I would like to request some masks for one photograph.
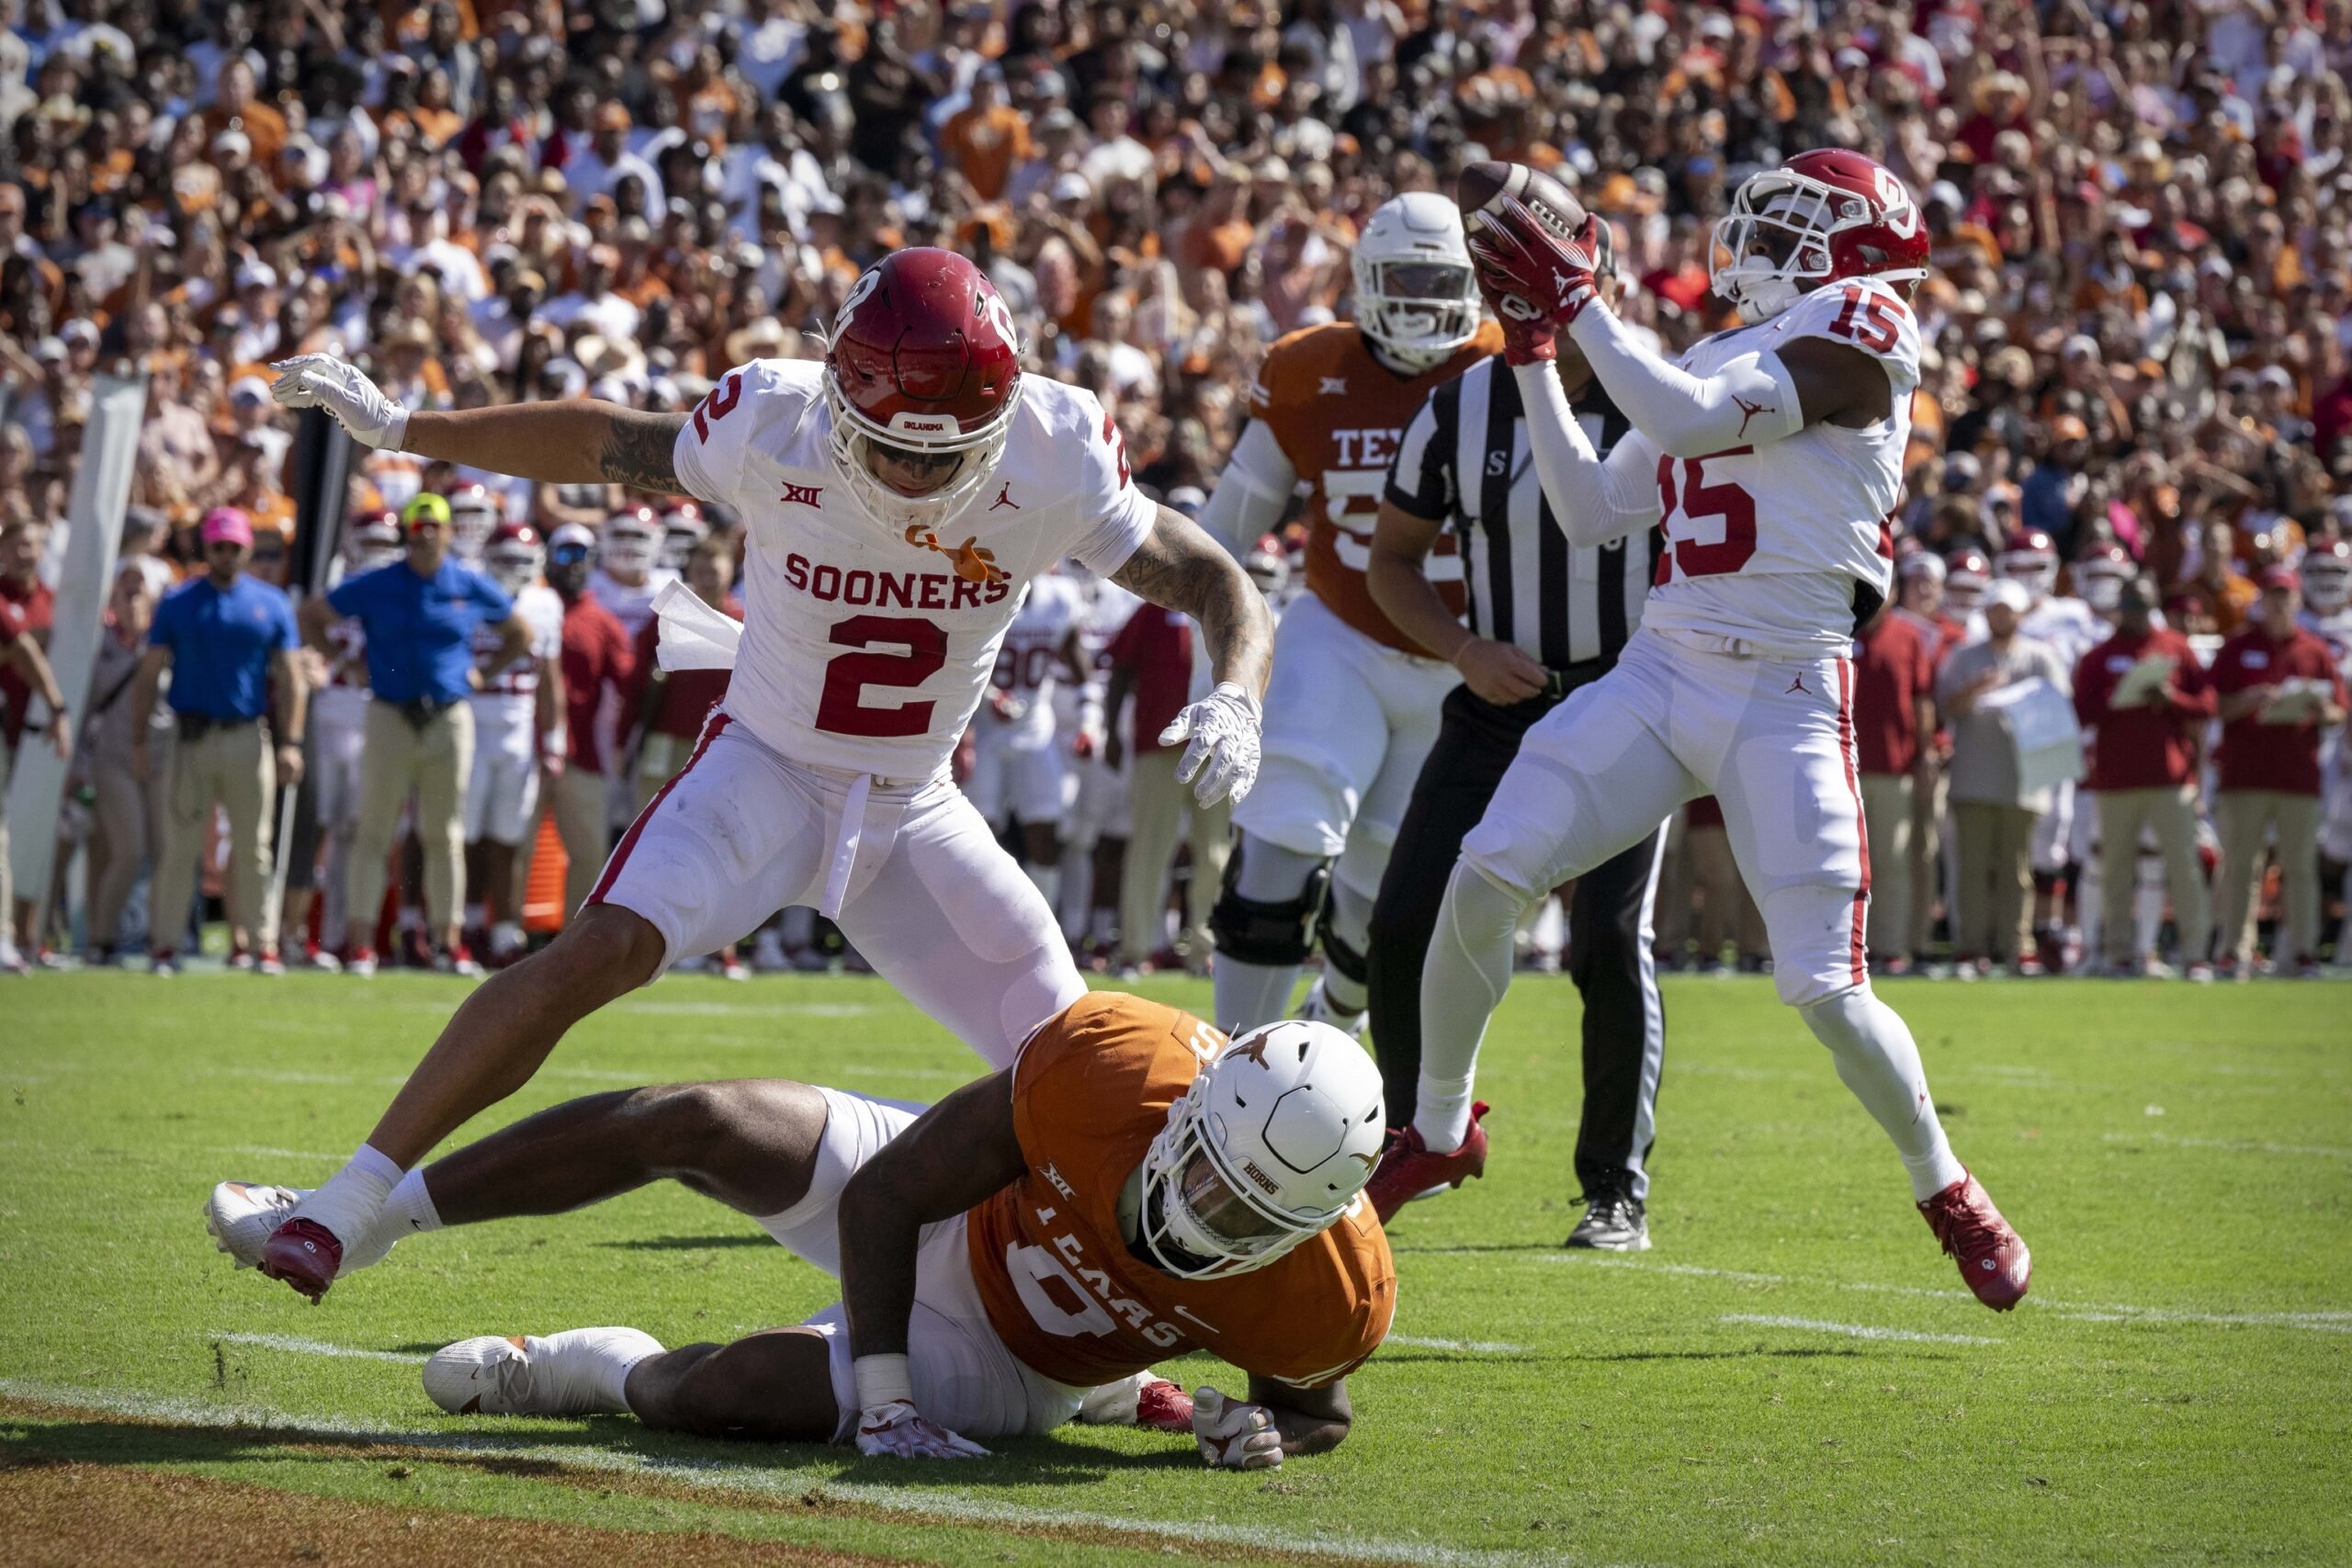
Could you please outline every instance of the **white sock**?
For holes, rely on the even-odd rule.
[[[632,1413],[624,1391],[629,1372],[639,1361],[665,1351],[661,1343],[650,1335],[628,1327],[594,1327],[562,1332],[545,1337],[545,1349],[535,1354],[535,1362],[545,1357],[560,1378],[567,1409],[576,1409],[582,1396],[594,1401],[594,1409],[613,1414]]]
[[[348,1251],[366,1237],[403,1172],[396,1163],[371,1145],[363,1144],[343,1168],[297,1206],[293,1214],[322,1224]]]
[[[1216,1027],[1236,1034],[1288,1017],[1290,998],[1301,971],[1299,964],[1272,965],[1247,962],[1220,953],[1213,975]]]
[[[385,1217],[398,1222],[403,1233],[434,1231],[442,1228],[443,1224],[425,1184],[425,1168],[421,1166],[407,1172],[394,1188],[386,1204]]]
[[[1414,1126],[1430,1150],[1447,1153],[1458,1147],[1467,1135],[1477,1055],[1489,1019],[1509,987],[1511,971],[1514,928],[1527,899],[1493,881],[1465,861],[1458,862],[1451,876],[1424,965],[1421,991],[1423,1049]]]
[[[1045,866],[1031,863],[1024,867],[1029,878],[1043,896],[1049,909],[1058,909],[1062,872],[1059,865]]]
[[[1966,1173],[1951,1151],[1934,1108],[1914,1038],[1901,1018],[1865,987],[1804,1007],[1800,1010],[1815,1035],[1831,1051],[1838,1075],[1894,1143],[1911,1180],[1915,1200],[1924,1200],[1963,1179]]]

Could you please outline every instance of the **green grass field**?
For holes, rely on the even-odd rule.
[[[628,1422],[453,1421],[431,1407],[415,1375],[424,1354],[457,1337],[627,1322],[677,1344],[796,1320],[832,1300],[832,1283],[713,1203],[667,1187],[583,1213],[417,1237],[313,1308],[213,1252],[198,1209],[219,1178],[314,1184],[351,1148],[462,993],[457,981],[67,975],[0,987],[0,1478],[70,1461],[91,1483],[119,1466],[378,1504],[637,1532],[690,1532],[920,1562],[1340,1559],[1399,1562],[1882,1563],[2352,1562],[2352,987],[1898,984],[1955,1143],[2034,1248],[2033,1295],[2007,1316],[1976,1306],[1917,1217],[1894,1156],[1768,981],[1669,981],[1669,1044],[1651,1210],[1657,1249],[1631,1258],[1565,1254],[1578,1084],[1576,991],[1563,980],[1521,979],[1489,1040],[1483,1079],[1496,1149],[1487,1180],[1408,1212],[1391,1232],[1402,1278],[1396,1338],[1351,1383],[1359,1420],[1340,1450],[1264,1477],[1204,1472],[1187,1445],[1133,1432],[1076,1427],[961,1465],[866,1461],[842,1450],[673,1441]],[[533,1085],[467,1134],[571,1096],[649,1080],[776,1074],[902,1098],[935,1098],[976,1063],[876,980],[667,981],[580,1027]],[[1170,1001],[1206,1005],[1205,986],[1147,986]],[[1193,1384],[1221,1376],[1204,1357],[1169,1369]]]

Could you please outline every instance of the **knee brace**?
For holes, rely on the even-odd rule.
[[[1316,920],[1323,907],[1329,878],[1329,862],[1316,863],[1296,897],[1279,901],[1244,897],[1239,889],[1250,840],[1238,835],[1229,855],[1218,899],[1210,912],[1209,924],[1216,950],[1244,963],[1272,966],[1303,964],[1310,950]]]
[[[1369,901],[1344,884],[1331,882],[1316,929],[1328,965],[1360,989],[1368,985],[1369,963],[1360,941],[1368,942]],[[1359,918],[1346,922],[1363,934],[1353,939],[1340,929],[1348,912],[1341,908],[1343,901],[1354,902]]]

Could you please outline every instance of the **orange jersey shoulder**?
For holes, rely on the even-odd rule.
[[[1393,1314],[1396,1278],[1385,1238],[1368,1205],[1263,1270],[1223,1280],[1182,1281],[1134,1256],[1126,1244],[1119,1209],[1124,1190],[1202,1065],[1224,1045],[1224,1036],[1190,1014],[1125,993],[1099,992],[1080,1000],[1032,1037],[1013,1068],[1013,1122],[1027,1168],[1017,1181],[972,1211],[967,1229],[973,1274],[992,1326],[1014,1355],[1046,1377],[1080,1388],[1116,1381],[1183,1348],[1206,1348],[1250,1372],[1307,1387],[1340,1377],[1377,1348]]]

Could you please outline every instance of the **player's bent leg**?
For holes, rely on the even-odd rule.
[[[1361,1035],[1369,1008],[1371,923],[1377,895],[1334,873],[1317,929],[1326,965],[1299,1009],[1301,1017],[1330,1024],[1351,1035]]]
[[[1239,1032],[1288,1016],[1291,995],[1313,941],[1316,922],[1325,898],[1329,877],[1327,858],[1269,840],[1249,830],[1238,830],[1218,897],[1208,917],[1217,953],[1214,982],[1216,1027]]]
[[[623,1386],[626,1406],[653,1429],[750,1440],[825,1442],[834,1440],[842,1423],[830,1371],[831,1349],[826,1337],[811,1327],[770,1329],[725,1345],[700,1344],[642,1359],[627,1371]]]

